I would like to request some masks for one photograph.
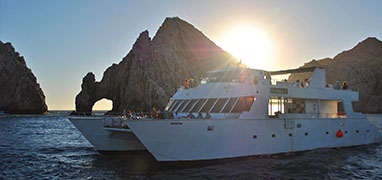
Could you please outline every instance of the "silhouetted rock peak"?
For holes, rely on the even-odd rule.
[[[363,46],[368,47],[382,47],[382,41],[378,40],[376,37],[369,37],[367,38],[359,43],[358,43],[356,47],[361,47]]]
[[[194,31],[196,31],[200,32],[200,31],[196,29],[193,25],[183,20],[178,17],[167,17],[158,30],[157,34],[164,32],[174,32],[174,29],[178,29],[178,30],[182,29],[186,29]]]
[[[148,30],[144,30],[146,31],[141,32],[139,36],[134,44],[147,44],[151,42],[151,37],[150,39]]]
[[[367,113],[382,113],[382,106],[379,105],[382,100],[382,82],[382,42],[376,38],[367,38],[351,49],[343,52],[334,57],[333,59],[327,58],[320,60],[313,60],[303,65],[302,67],[310,67],[314,66],[319,67],[324,67],[326,70],[326,77],[327,83],[331,83],[347,81],[351,89],[359,91],[359,102],[354,104],[355,110]],[[312,75],[309,73],[301,73],[292,75],[289,80],[294,81],[298,79],[304,79]]]
[[[376,55],[381,55],[382,49],[382,42],[376,38],[374,37],[370,37],[366,39],[358,44],[354,49],[354,50],[359,51],[364,51],[366,53],[372,53]]]
[[[337,55],[334,59],[338,58],[341,59],[353,59],[345,56],[368,56],[372,55],[373,56],[382,56],[382,43],[381,41],[374,37],[369,37],[356,45],[356,46],[349,50],[343,52]]]
[[[93,84],[95,84],[96,81],[95,76],[92,72],[90,72],[83,78],[82,83],[82,87],[83,89],[88,87],[89,86]]]
[[[150,39],[148,30],[141,33],[134,44],[132,49],[123,59],[119,64],[114,64],[105,71],[101,82],[88,83],[87,79],[92,79],[88,73],[84,79],[81,92],[76,97],[76,112],[90,112],[95,102],[103,98],[105,98],[113,101],[113,112],[122,112],[129,109],[147,111],[153,107],[163,108],[170,97],[174,94],[176,90],[187,78],[195,76],[201,76],[207,71],[220,67],[224,67],[229,63],[238,62],[232,56],[220,48],[192,25],[177,17],[166,18],[154,37]]]
[[[15,54],[15,55],[20,57],[18,58],[10,59],[16,62],[14,63],[16,63],[25,67],[26,67],[26,63],[23,56],[19,56],[21,55],[17,52],[16,52],[14,48],[10,42],[3,43],[1,40],[0,43],[2,47],[0,49],[0,54]]]
[[[0,40],[0,111],[4,111],[8,113],[21,114],[42,114],[47,112],[47,107],[45,101],[45,96],[37,81],[36,77],[33,75],[32,71],[28,68],[24,59],[14,48],[11,43],[4,43]]]

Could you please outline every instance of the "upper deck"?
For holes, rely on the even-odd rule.
[[[208,72],[207,77],[203,81],[204,83],[192,88],[187,89],[181,88],[174,94],[166,108],[170,112],[185,115],[192,113],[211,113],[213,118],[226,118],[230,117],[247,118],[268,118],[276,116],[291,117],[328,117],[330,118],[343,117],[343,113],[348,117],[359,117],[360,113],[354,113],[352,107],[351,102],[358,101],[358,92],[346,90],[336,90],[329,88],[325,88],[325,70],[320,68],[311,68],[269,72],[261,70],[238,68],[228,68],[220,70]],[[283,81],[277,81],[273,85],[271,77],[274,75],[293,73],[307,72],[313,71],[309,86],[304,88],[296,87],[293,82]]]

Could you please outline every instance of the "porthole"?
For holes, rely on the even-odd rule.
[[[329,133],[329,131],[326,131],[327,136]]]
[[[369,128],[366,132],[370,132]]]
[[[272,138],[275,138],[277,136],[274,134],[272,134]]]
[[[359,130],[356,130],[356,133],[359,133]]]
[[[257,135],[253,135],[253,139],[257,139]]]
[[[345,135],[346,134],[349,132],[345,131]]]
[[[291,133],[289,133],[289,137],[292,137],[294,135]]]
[[[305,132],[305,136],[308,136],[308,132]]]

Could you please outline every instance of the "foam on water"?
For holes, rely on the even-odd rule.
[[[22,116],[0,117],[0,179],[144,179],[267,179],[357,179],[361,178],[372,179],[382,179],[382,143],[358,147],[335,149],[321,149],[285,155],[269,156],[261,156],[192,163],[159,163],[147,152],[108,154],[98,154],[76,128],[70,123],[66,116],[60,115],[52,115],[48,116]],[[369,120],[380,129],[382,129],[382,115],[368,115]]]

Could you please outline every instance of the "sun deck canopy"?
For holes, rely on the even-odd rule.
[[[280,75],[292,73],[299,73],[310,72],[314,72],[316,68],[321,69],[323,68],[317,67],[307,67],[309,68],[305,68],[291,69],[287,70],[273,71],[265,71],[266,75]]]
[[[265,71],[261,70],[246,68],[242,68],[239,67],[235,68],[226,68],[207,72],[207,82],[229,82],[248,83],[264,79],[264,72]]]

